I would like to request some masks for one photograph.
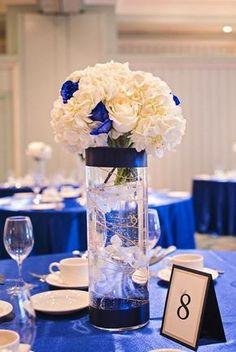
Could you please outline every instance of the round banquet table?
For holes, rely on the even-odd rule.
[[[81,206],[75,199],[65,203],[63,208],[57,208],[49,210],[33,210],[22,200],[17,203],[13,196],[0,199],[0,235],[2,236],[6,218],[10,216],[19,215],[30,216],[33,225],[35,241],[34,247],[31,254],[44,254],[68,252],[77,249],[83,251],[87,249],[87,235],[86,208]],[[160,197],[157,193],[153,193],[149,198],[149,206],[158,210],[161,228],[161,237],[158,245],[165,247],[173,244],[182,249],[195,248],[194,235],[194,223],[192,201],[190,197],[181,198],[164,196]],[[0,258],[7,258],[8,256],[1,240],[0,245]]]
[[[196,226],[196,231],[200,233],[207,233],[221,235],[232,235],[236,236],[236,180],[214,179],[195,179],[193,182],[192,192]]]
[[[147,352],[154,349],[161,348],[178,348],[184,351],[190,351],[189,349],[178,344],[160,335],[160,330],[164,308],[164,304],[167,292],[168,284],[153,277],[150,281],[150,323],[142,329],[131,331],[113,333],[96,329],[89,324],[88,311],[85,309],[73,315],[63,315],[59,316],[42,314],[38,314],[36,339],[33,348],[35,352],[55,351],[66,352],[75,352],[79,351],[84,352],[102,352],[106,351],[113,352]],[[227,341],[226,343],[218,343],[206,345],[206,341],[201,341],[201,345],[198,349],[199,352],[236,352],[236,302],[235,298],[236,292],[236,252],[206,251],[197,251],[195,250],[190,252],[203,253],[206,267],[224,270],[224,274],[219,276],[214,285],[219,306],[223,323]],[[30,271],[36,271],[39,273],[48,273],[48,267],[51,262],[70,256],[69,252],[68,254],[47,255],[31,257],[25,260],[23,267],[24,278],[29,282],[38,286],[32,290],[32,294],[49,290],[50,288],[47,283],[43,283],[33,278],[29,274]],[[17,267],[13,260],[0,260],[0,272],[8,278],[14,278],[17,274]],[[161,266],[161,264],[152,265],[152,270],[158,270]],[[1,324],[1,328],[4,328],[4,324]]]

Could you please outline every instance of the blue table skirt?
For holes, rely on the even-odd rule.
[[[0,207],[0,234],[3,234],[5,219],[10,216],[18,215],[25,215],[30,217],[33,225],[35,241],[35,245],[31,254],[45,254],[67,252],[77,249],[83,251],[87,249],[87,234],[86,209],[78,205],[78,203],[69,202],[64,209],[58,210],[45,210],[37,211],[29,210],[25,211],[13,210],[8,205]],[[194,235],[194,224],[192,202],[190,198],[185,199],[171,199],[159,200],[159,203],[164,205],[150,205],[150,207],[157,209],[159,214],[161,227],[161,237],[159,243],[161,246],[166,247],[173,244],[182,249],[191,248],[195,248]],[[0,258],[9,258],[1,241],[0,246]]]
[[[236,182],[209,180],[193,180],[193,201],[196,225],[196,231],[200,233],[208,233],[220,235],[236,235]]]
[[[160,330],[168,285],[156,279],[151,279],[150,284],[150,318],[150,323],[145,327],[139,330],[126,332],[119,332],[115,333],[105,332],[92,327],[89,323],[86,309],[77,314],[65,316],[61,316],[41,315],[37,321],[37,333],[35,343],[33,349],[36,352],[75,352],[79,351],[84,352],[147,352],[154,349],[161,348],[178,348],[184,351],[191,351],[164,337],[160,336]],[[236,252],[198,251],[190,251],[192,252],[203,253],[205,260],[205,266],[225,270],[225,273],[219,277],[215,283],[215,288],[227,340],[226,344],[216,344],[200,346],[198,352],[236,352],[236,346]],[[39,286],[32,292],[35,293],[48,290],[48,284],[39,282],[28,274],[29,271],[35,271],[39,273],[47,273],[49,264],[53,261],[57,261],[63,258],[70,256],[70,254],[58,254],[27,258],[23,266],[24,277],[28,281]],[[17,272],[16,265],[12,260],[2,260],[0,263],[0,272],[4,274],[9,278],[14,278]],[[151,268],[153,271],[159,269],[162,265],[158,264]],[[2,324],[1,328],[5,328]]]
[[[159,241],[159,245],[166,247],[173,244],[180,249],[188,249],[195,248],[195,242],[194,238],[195,226],[193,211],[192,199],[186,198],[188,199],[177,200],[171,204],[163,205],[158,206],[150,205],[151,208],[155,208],[158,212],[160,220],[161,230],[161,236]]]
[[[82,207],[78,206],[73,208],[66,208],[61,210],[39,211],[13,211],[0,209],[0,233],[3,234],[4,224],[7,217],[16,215],[16,214],[28,216],[30,217],[33,225],[34,235],[35,240],[34,247],[30,255],[38,254],[57,253],[79,249],[84,252],[87,248],[87,237],[86,230],[87,226],[86,221],[86,209]],[[9,257],[5,250],[1,240],[0,249],[0,258],[5,258]]]

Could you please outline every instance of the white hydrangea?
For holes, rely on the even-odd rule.
[[[173,150],[180,142],[185,130],[185,123],[180,106],[175,104],[171,91],[167,84],[159,78],[149,73],[141,71],[131,71],[127,63],[122,64],[111,61],[105,64],[97,64],[82,71],[74,71],[67,79],[72,84],[72,91],[64,103],[61,96],[55,101],[51,116],[51,123],[56,141],[62,143],[72,152],[83,153],[86,148],[93,146],[104,146],[123,137],[122,142],[125,146],[130,145],[139,151],[144,150],[161,158],[165,151]],[[94,118],[93,110],[102,101],[108,113],[109,127],[105,132],[94,133],[94,129],[99,128],[104,121]],[[78,81],[78,89],[74,91],[73,87]],[[95,135],[91,135],[92,130]]]

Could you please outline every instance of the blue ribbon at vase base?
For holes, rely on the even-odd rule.
[[[128,309],[111,310],[105,309],[100,309],[90,306],[89,309],[90,323],[96,327],[103,329],[112,330],[119,330],[132,329],[139,328],[145,325],[149,322],[149,303],[147,302],[137,307]]]

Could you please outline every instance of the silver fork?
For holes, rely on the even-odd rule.
[[[38,279],[39,281],[44,282],[45,282],[48,275],[49,274],[38,274],[33,272],[29,272],[29,274],[33,277]]]

